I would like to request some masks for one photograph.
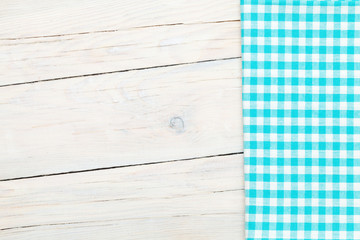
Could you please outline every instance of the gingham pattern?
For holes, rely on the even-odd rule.
[[[241,0],[243,76],[243,110],[244,120],[247,239],[360,239],[360,70],[360,1],[356,0],[327,1],[287,0]]]

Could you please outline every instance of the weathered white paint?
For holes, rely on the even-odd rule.
[[[55,1],[33,0],[1,0],[0,5],[0,178],[0,184],[0,240],[85,239],[165,240],[174,239],[210,240],[244,239],[244,204],[242,155],[204,158],[198,157],[238,152],[242,152],[239,2],[230,0],[213,1],[203,0],[151,1],[129,0],[69,0]],[[94,171],[53,176],[52,174],[90,169]],[[98,170],[93,169],[126,165],[116,169]],[[33,178],[27,177],[42,174],[47,176]],[[113,71],[124,71],[119,73],[105,74]],[[25,177],[19,181],[9,179]],[[187,158],[194,160],[172,161]]]
[[[49,79],[117,71],[192,62],[240,56],[240,40],[239,35],[240,21],[228,22],[188,25],[163,26],[148,28],[135,28],[111,32],[100,32],[96,33],[46,38],[38,38],[11,40],[0,40],[0,86],[4,85],[35,81]]]
[[[188,24],[208,22],[215,22],[240,19],[240,9],[238,1],[228,0],[215,1],[203,0],[178,0],[174,1],[160,0],[145,1],[141,0],[68,0],[55,1],[35,0],[27,0],[24,4],[24,0],[0,0],[0,39],[24,38],[71,34],[84,34],[96,32],[110,31],[127,29],[139,27],[153,27],[155,30],[157,25],[180,24]]]
[[[0,182],[1,203],[0,208],[0,238],[4,240],[81,239],[95,240],[100,239],[123,239],[130,240],[155,239],[159,240],[178,239],[204,239],[208,240],[217,239],[242,239],[244,224],[244,204],[242,154],[229,156],[208,158],[184,161],[90,172],[20,180],[4,182]]]
[[[242,151],[241,100],[241,87],[239,59],[235,59],[162,68],[53,81],[0,88],[0,150],[1,154],[0,169],[0,179],[13,178],[43,174],[140,163],[197,157]]]

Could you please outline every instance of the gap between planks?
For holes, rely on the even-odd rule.
[[[15,83],[0,85],[0,89],[2,87],[19,86],[17,85],[31,84],[45,82],[62,80],[75,78],[88,77],[117,73],[121,73],[133,71],[140,71],[153,69],[160,68],[171,67],[187,65],[194,64],[205,63],[219,61],[238,59],[241,59],[241,55],[237,57],[233,57],[223,58],[204,60],[192,62],[188,62],[171,64],[155,66],[152,66],[140,68],[128,69],[115,71],[105,72],[87,74],[71,76],[55,78],[46,79],[27,82],[23,82]]]
[[[8,42],[4,40],[0,41],[0,71],[4,75],[0,80],[0,86],[18,85],[22,83],[32,83],[50,80],[57,80],[85,76],[95,76],[100,74],[142,70],[170,66],[178,66],[189,63],[197,63],[225,59],[240,58],[240,22],[231,21],[208,24],[194,25],[180,25],[138,29],[99,33],[95,33],[88,35],[79,35],[71,37],[61,36],[45,41],[34,41],[30,39],[25,39]]]
[[[0,42],[2,40],[19,40],[28,39],[47,38],[62,37],[66,36],[83,35],[101,33],[108,33],[122,31],[126,29],[109,29],[107,30],[102,30],[86,32],[71,33],[65,34],[56,34],[52,35],[34,36],[25,37],[9,38],[0,38]],[[135,29],[142,28],[150,28],[159,27],[174,26],[183,25],[187,26],[203,24],[225,23],[232,22],[240,22],[240,19],[230,19],[228,20],[213,21],[207,22],[202,22],[182,23],[170,23],[166,24],[148,25],[131,27]]]
[[[136,164],[123,165],[119,166],[106,167],[100,168],[72,171],[55,173],[38,175],[21,177],[5,179],[0,179],[0,182],[12,181],[19,180],[35,178],[47,177],[54,176],[70,174],[74,174],[81,173],[96,171],[101,171],[120,168],[137,167],[149,165],[162,164],[176,162],[187,161],[191,161],[199,159],[208,158],[220,157],[225,156],[240,155],[245,153],[243,152],[236,152],[232,153],[228,153],[213,155],[197,157],[181,159],[168,160],[156,162],[148,162]]]
[[[199,22],[213,22],[226,21],[230,19],[240,19],[240,11],[239,2],[231,0],[214,1],[204,0],[191,1],[185,0],[170,1],[162,0],[155,0],[145,2],[141,0],[107,0],[103,1],[83,0],[76,1],[70,0],[63,0],[55,3],[51,1],[28,0],[26,5],[32,7],[25,7],[23,1],[19,0],[1,0],[0,5],[0,38],[20,38],[38,36],[66,34],[70,34],[82,32],[95,32],[104,30],[125,29],[145,26],[160,26],[170,24],[189,24]]]

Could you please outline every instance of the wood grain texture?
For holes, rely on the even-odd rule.
[[[0,40],[0,86],[52,79],[112,72],[146,68],[217,59],[240,57],[240,40],[239,36],[240,22],[235,20],[230,22],[208,23],[188,25],[162,26],[147,28],[137,28],[108,32],[100,32],[88,34],[58,36],[49,38],[37,38],[9,40]]]
[[[138,71],[135,71],[30,84],[0,88],[0,126],[7,126],[0,128],[0,150],[2,158],[0,162],[0,175],[2,179],[114,166],[197,157],[242,151],[241,87],[239,59],[233,59]]]
[[[139,0],[75,0],[50,1],[40,0],[27,0],[25,4],[23,0],[0,0],[0,39],[37,38],[46,36],[63,35],[90,34],[97,32],[113,31],[141,27],[156,27],[160,25],[179,24],[186,24],[210,22],[215,22],[240,19],[239,1],[227,0],[216,1],[202,0],[193,1],[189,0],[168,1],[162,0],[145,1]]]
[[[227,156],[217,157],[133,167],[120,168],[109,170],[21,180],[5,182],[0,182],[1,203],[0,208],[0,236],[1,240],[44,239],[127,239],[131,240],[154,239],[222,239],[242,239],[244,223],[243,215],[244,211],[243,199],[244,195],[242,154]]]

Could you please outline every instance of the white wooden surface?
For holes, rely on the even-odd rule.
[[[0,208],[0,221],[2,228],[2,239],[53,239],[54,235],[59,239],[192,239],[239,239],[244,223],[241,214],[245,211],[241,201],[243,185],[242,179],[241,154],[232,156],[205,158],[193,160],[125,168],[119,168],[103,171],[94,171],[80,174],[64,175],[27,179],[0,183],[2,200]]]
[[[2,0],[0,4],[0,221],[0,239],[225,239],[243,239],[244,233],[242,150],[240,38],[239,3],[235,1],[187,0],[170,1],[108,0],[55,1],[45,0]]]

